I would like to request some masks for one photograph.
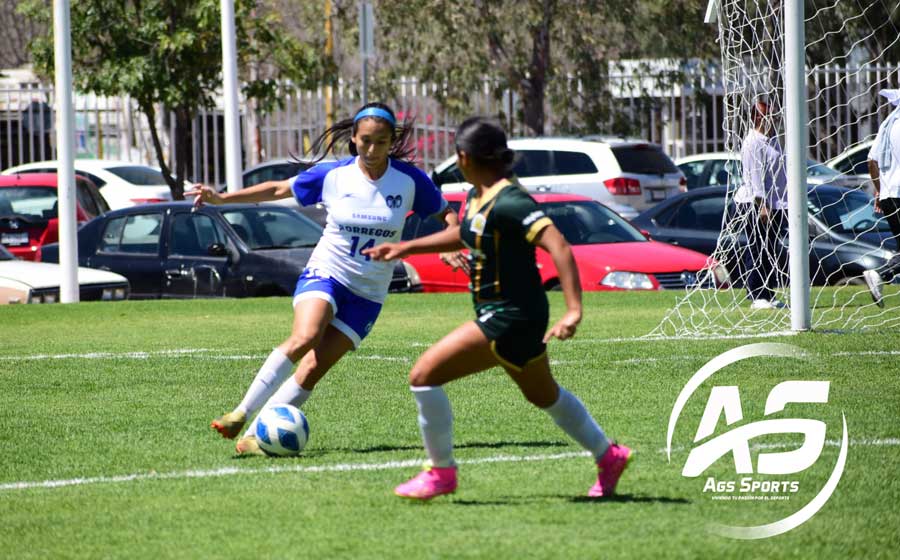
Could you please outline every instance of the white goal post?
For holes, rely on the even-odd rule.
[[[878,91],[900,87],[900,3],[893,0],[709,0],[704,20],[717,23],[724,95],[723,136],[725,140],[725,168],[715,173],[717,184],[727,184],[725,199],[690,198],[667,215],[673,225],[681,207],[689,208],[691,200],[707,200],[707,206],[694,205],[682,215],[703,214],[708,222],[716,202],[721,213],[721,233],[709,263],[728,268],[732,282],[726,289],[709,289],[709,283],[699,283],[688,291],[649,336],[739,336],[812,330],[837,331],[900,327],[900,249],[885,217],[875,209],[867,174],[854,159],[853,171],[841,174],[811,159],[810,154],[851,154],[864,157],[879,126],[894,109]],[[750,188],[759,186],[761,174],[773,188],[764,196]],[[883,291],[871,278],[881,278]],[[832,165],[844,169],[838,157]]]

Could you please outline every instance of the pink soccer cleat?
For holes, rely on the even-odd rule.
[[[598,477],[597,482],[589,489],[588,497],[607,497],[613,494],[620,477],[627,466],[633,454],[629,448],[613,443],[609,447],[597,464],[598,468]]]
[[[425,470],[406,482],[395,488],[395,494],[401,497],[422,500],[429,500],[437,496],[453,493],[457,487],[457,467],[435,467],[426,465]]]

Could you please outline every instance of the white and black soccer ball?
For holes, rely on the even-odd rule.
[[[279,404],[267,407],[259,413],[255,435],[261,449],[269,455],[280,456],[294,456],[299,454],[308,442],[309,430],[308,422],[304,414],[297,408],[289,404]]]

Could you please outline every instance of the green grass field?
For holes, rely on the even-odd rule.
[[[900,338],[895,331],[748,339],[637,339],[652,330],[675,301],[673,294],[586,294],[586,316],[576,339],[549,345],[556,379],[583,400],[610,436],[636,449],[635,458],[613,499],[593,502],[583,498],[595,475],[593,466],[544,413],[528,405],[502,371],[495,369],[451,384],[447,390],[454,408],[460,487],[456,494],[423,505],[394,498],[392,488],[416,472],[424,457],[405,375],[418,353],[471,315],[468,295],[391,296],[370,338],[327,375],[304,408],[311,425],[311,441],[299,459],[236,458],[232,445],[209,428],[209,420],[236,405],[266,354],[289,332],[290,300],[274,299],[0,307],[0,558],[283,558],[361,558],[838,557],[896,557],[900,542],[900,426]],[[719,501],[702,492],[706,475],[691,479],[680,476],[712,385],[740,385],[744,423],[761,420],[768,390],[787,378],[831,381],[828,404],[789,404],[778,417],[815,418],[827,423],[827,444],[815,465],[792,477],[800,481],[800,491],[783,501]],[[672,464],[664,452],[669,414],[685,382],[708,360],[731,348],[764,340],[792,344],[813,352],[814,360],[752,359],[731,366],[703,385],[682,413],[675,435]],[[810,521],[783,535],[757,541],[736,541],[708,532],[710,521],[753,526],[780,519],[803,507],[822,487],[837,461],[843,412],[851,444],[843,476],[830,500]],[[775,434],[752,442],[796,449],[803,437]],[[705,474],[721,479],[738,479],[729,454]],[[561,297],[552,294],[554,316],[560,315]]]

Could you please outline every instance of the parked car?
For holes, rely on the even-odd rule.
[[[584,291],[682,289],[695,286],[699,282],[709,287],[727,285],[727,271],[713,263],[705,256],[694,251],[650,240],[615,212],[589,198],[576,195],[556,194],[535,194],[534,197],[571,245]],[[415,272],[425,292],[468,291],[469,278],[462,270],[453,271],[434,254],[428,255],[414,255],[405,259]],[[423,220],[414,214],[409,214],[402,237],[408,240],[431,234],[443,228],[443,224],[434,217]],[[543,283],[548,290],[558,288],[559,283],[557,270],[549,254],[538,248],[537,261]],[[454,210],[464,212],[466,193],[444,194]]]
[[[315,164],[307,160],[297,160],[290,158],[279,158],[266,161],[246,169],[242,174],[243,186],[248,187],[259,184],[266,181],[281,180],[296,176],[301,172],[307,170]]]
[[[280,158],[264,162],[245,170],[242,177],[244,188],[259,184],[266,181],[278,181],[294,177],[319,162],[314,163],[308,160],[298,160],[286,158]],[[289,198],[271,202],[272,204],[294,208],[324,227],[326,220],[327,212],[324,206],[320,204],[302,207],[298,204],[294,198]],[[322,162],[335,160],[330,156],[323,159]]]
[[[80,265],[121,273],[130,280],[132,298],[256,297],[291,295],[298,279],[322,233],[322,228],[295,210],[269,205],[242,204],[207,206],[194,210],[190,202],[172,202],[132,207],[113,211],[86,224],[77,234]],[[397,264],[392,287],[396,291],[408,291],[413,288],[402,264]],[[40,252],[41,261],[58,263],[58,245],[47,245]]]
[[[731,176],[732,185],[740,185],[742,181],[742,167],[740,154],[729,152],[713,152],[689,156],[676,160],[676,164],[686,177],[688,190],[712,186],[723,186],[728,184],[729,172]],[[854,178],[840,173],[815,160],[809,159],[807,163],[807,181],[811,184],[827,184],[851,188],[859,186],[859,182]]]
[[[875,139],[871,139],[852,146],[834,158],[827,161],[825,165],[833,169],[838,172],[853,178],[855,183],[859,185],[870,194],[874,194],[874,187],[869,173],[868,162],[868,154]]]
[[[863,270],[876,268],[887,262],[898,249],[892,240],[889,226],[883,216],[874,214],[871,196],[861,191],[828,185],[808,185],[810,248],[810,268],[813,284],[862,283]],[[726,209],[726,187],[710,187],[690,190],[643,213],[632,221],[635,225],[649,232],[652,238],[711,255],[716,249]],[[734,274],[742,268],[736,253],[718,258],[732,272],[731,279],[736,280],[745,274]],[[739,239],[733,244],[739,248],[746,244],[746,239]],[[733,204],[727,211],[734,212]]]
[[[646,208],[685,189],[687,184],[682,173],[658,145],[638,140],[613,139],[598,137],[587,137],[582,139],[568,138],[535,138],[510,140],[508,144],[517,156],[513,171],[526,189],[533,192],[582,195],[597,200],[626,218],[637,216],[637,210]],[[432,175],[434,182],[445,192],[467,191],[472,186],[465,182],[457,167],[455,154],[437,166]]]
[[[0,244],[0,305],[11,304],[28,304],[53,303],[58,302],[63,273],[62,268],[56,264],[25,261],[17,258]],[[79,285],[80,301],[116,301],[126,299],[129,292],[129,285],[126,278],[116,273],[86,268],[78,268],[77,274]]]
[[[16,257],[26,260],[36,260],[36,253],[43,245],[58,241],[58,176],[54,173],[36,173],[6,176],[0,175],[0,244],[5,245]],[[94,185],[88,179],[76,175],[76,220],[80,225],[97,216],[109,211],[109,207]]]
[[[172,201],[171,191],[161,171],[157,168],[129,162],[91,159],[75,159],[74,164],[75,173],[90,179],[97,187],[111,209],[117,209],[146,203]],[[42,161],[16,166],[3,171],[4,175],[16,174],[57,172],[57,161]]]

